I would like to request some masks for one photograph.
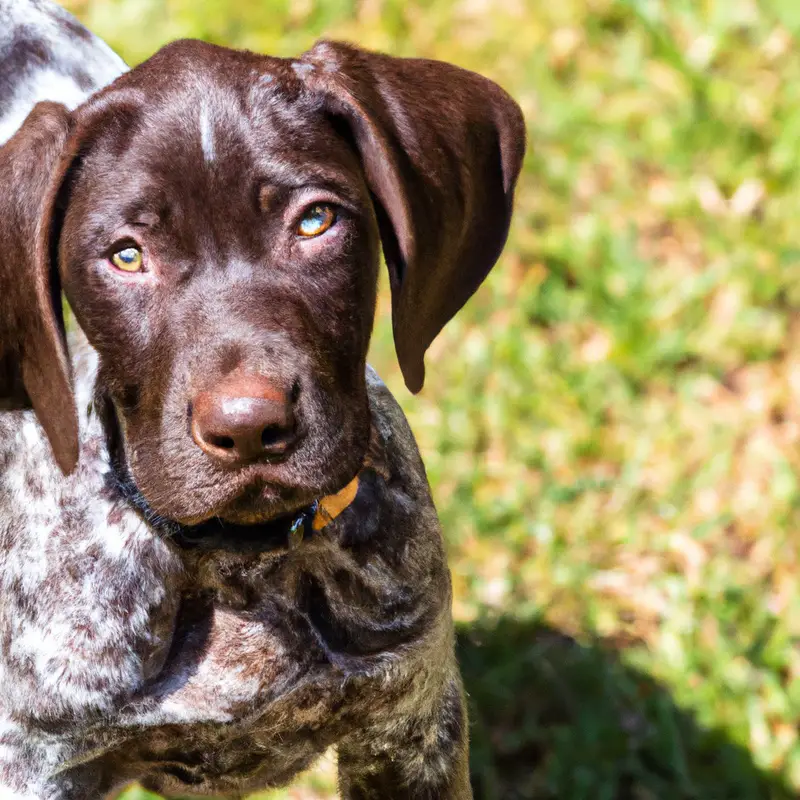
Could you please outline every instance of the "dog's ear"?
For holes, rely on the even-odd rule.
[[[366,52],[341,43],[319,42],[294,68],[309,87],[323,95],[327,112],[346,121],[361,157],[370,189],[377,201],[376,207],[391,284],[395,347],[406,384],[413,393],[420,390],[424,381],[424,354],[436,335],[473,294],[497,260],[507,237],[514,191],[525,148],[525,127],[520,108],[498,85],[474,73],[441,62],[399,58]]]
[[[17,132],[0,150],[0,409],[33,408],[48,437],[57,463],[65,474],[73,469],[78,460],[78,424],[66,347],[60,287],[55,256],[53,208],[58,190],[68,166],[65,150],[70,135],[71,117],[65,106],[47,102],[37,105]]]

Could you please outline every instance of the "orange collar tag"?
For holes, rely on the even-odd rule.
[[[326,496],[318,501],[316,512],[313,518],[312,527],[314,531],[320,531],[328,524],[337,518],[355,499],[359,485],[359,479],[358,475],[336,494]]]

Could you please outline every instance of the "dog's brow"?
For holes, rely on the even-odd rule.
[[[141,210],[136,212],[132,215],[131,222],[132,225],[144,227],[155,227],[160,223],[160,218],[158,214],[151,211]]]
[[[340,195],[342,199],[354,205],[358,205],[363,198],[353,180],[353,176],[344,170],[340,170],[324,165],[294,164],[283,162],[279,164],[270,164],[268,169],[263,172],[259,182],[263,191],[271,187],[279,187],[294,192],[311,189],[327,190]]]

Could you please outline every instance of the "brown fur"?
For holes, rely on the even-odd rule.
[[[103,476],[109,531],[139,518],[170,553],[159,555],[161,589],[149,599],[132,596],[170,641],[169,650],[137,639],[128,652],[141,667],[141,680],[115,679],[113,647],[102,649],[112,675],[83,710],[78,693],[29,711],[19,708],[0,742],[11,753],[22,743],[51,766],[23,779],[0,759],[0,775],[24,797],[86,798],[134,777],[163,792],[236,794],[287,781],[328,746],[338,745],[344,798],[469,798],[466,717],[453,647],[449,581],[436,514],[412,436],[394,400],[366,367],[381,247],[390,271],[395,342],[406,384],[417,392],[424,381],[423,355],[435,336],[483,281],[505,243],[525,134],[519,109],[499,87],[482,77],[439,62],[397,59],[323,41],[296,62],[179,41],[123,76],[72,113],[55,104],[41,104],[0,154],[0,334],[11,406],[33,405],[62,470],[78,469],[57,492],[73,491],[91,474]],[[260,375],[291,392],[299,439],[282,455],[231,466],[210,458],[191,435],[193,401],[234,374]],[[82,424],[73,398],[58,299],[62,288],[98,361],[91,416]],[[347,485],[365,464],[355,501],[321,530],[293,539],[286,528],[304,509]],[[318,239],[300,240],[293,231],[302,210],[319,201],[339,208],[336,225]],[[132,240],[146,253],[147,272],[125,275],[109,267],[109,253]],[[1,554],[31,535],[18,523],[0,541],[0,591],[14,591],[13,570]],[[37,672],[0,651],[0,671],[35,691]],[[34,627],[57,610],[40,586],[41,614],[28,623]],[[124,552],[126,570],[138,570],[136,551]],[[115,584],[113,570],[96,577]]]

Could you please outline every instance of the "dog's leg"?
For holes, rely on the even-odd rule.
[[[342,800],[473,800],[469,778],[467,717],[461,679],[455,678],[448,683],[432,714],[404,719],[367,728],[340,744],[338,756],[339,781]]]

